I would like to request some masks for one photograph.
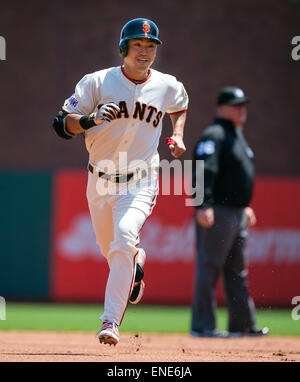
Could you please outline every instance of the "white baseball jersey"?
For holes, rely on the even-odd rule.
[[[133,161],[143,161],[150,167],[159,165],[159,156],[157,150],[162,128],[162,120],[165,114],[170,114],[186,110],[188,105],[188,96],[182,83],[178,81],[173,76],[150,69],[148,76],[145,80],[137,84],[125,75],[121,66],[102,70],[86,75],[80,80],[75,89],[75,93],[65,101],[63,108],[66,112],[71,113],[87,115],[97,110],[97,105],[115,102],[121,109],[117,119],[89,129],[85,133],[86,147],[89,153],[91,163],[100,169],[104,160],[114,161],[117,172],[128,172],[135,167]],[[127,163],[119,162],[119,152],[127,152]]]

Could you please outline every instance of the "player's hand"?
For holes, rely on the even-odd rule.
[[[186,150],[186,148],[181,137],[175,136],[173,136],[169,138],[166,138],[166,143],[169,147],[171,151],[171,155],[175,157],[176,158],[180,157]]]
[[[255,225],[256,223],[256,217],[254,212],[252,208],[250,207],[246,207],[244,211],[245,211],[246,216],[248,220],[248,226],[251,227]]]
[[[197,209],[196,212],[196,219],[199,225],[200,225],[205,228],[210,228],[214,223],[214,212],[213,208],[204,208],[202,209]]]
[[[103,123],[103,121],[111,122],[113,120],[117,118],[118,114],[120,111],[120,109],[118,105],[114,103],[109,103],[101,106],[95,114],[95,115],[94,119],[96,124],[98,125]]]

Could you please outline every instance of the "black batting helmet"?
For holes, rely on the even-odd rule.
[[[121,57],[125,57],[127,54],[127,41],[130,39],[144,38],[148,38],[154,41],[159,45],[163,43],[158,38],[159,34],[159,30],[156,24],[152,21],[148,19],[144,18],[139,18],[128,21],[123,27],[121,33],[119,45]]]

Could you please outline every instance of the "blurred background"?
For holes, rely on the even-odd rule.
[[[214,118],[216,96],[224,85],[240,86],[251,99],[245,135],[255,154],[257,179],[253,204],[258,220],[257,226],[250,230],[248,249],[250,291],[257,305],[263,307],[291,307],[292,298],[300,294],[300,173],[299,149],[300,61],[291,59],[292,38],[300,34],[300,2],[295,0],[208,0],[153,0],[147,3],[136,0],[125,1],[74,0],[26,1],[2,1],[0,9],[0,35],[6,39],[6,61],[0,61],[0,121],[1,125],[0,160],[1,219],[0,226],[0,293],[7,301],[102,302],[108,268],[96,245],[85,197],[88,155],[81,135],[70,141],[59,139],[51,127],[53,119],[65,100],[73,93],[76,83],[86,74],[108,67],[120,65],[118,46],[121,28],[129,20],[138,17],[150,18],[158,25],[162,42],[153,68],[173,75],[184,84],[190,98],[185,134],[186,152],[181,160],[191,159],[194,147],[203,130]],[[160,196],[156,208],[144,227],[140,241],[149,255],[145,266],[147,290],[143,300],[144,304],[190,305],[192,297],[195,252],[192,207],[185,207],[186,196]],[[163,139],[171,134],[171,125],[166,116],[159,150],[162,159],[172,159]],[[221,283],[218,287],[218,305],[225,304]]]

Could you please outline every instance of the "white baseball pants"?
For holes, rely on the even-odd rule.
[[[143,225],[150,214],[156,202],[156,198],[158,191],[158,176],[152,173],[150,178],[148,177],[138,180],[132,179],[128,183],[117,185],[118,193],[114,194],[103,194],[103,188],[111,187],[110,181],[99,178],[98,173],[89,173],[87,191],[87,198],[92,222],[97,242],[100,248],[102,254],[107,260],[110,269],[105,291],[104,312],[100,318],[103,321],[110,321],[120,325],[127,306],[134,281],[135,271],[135,265],[137,262],[143,267],[145,260],[145,254],[144,249],[138,248],[140,231]]]

